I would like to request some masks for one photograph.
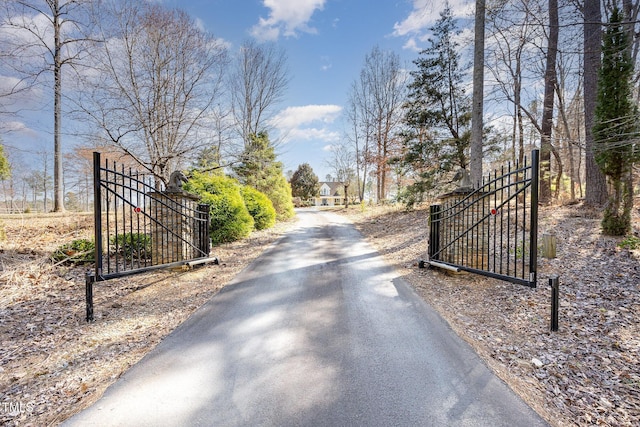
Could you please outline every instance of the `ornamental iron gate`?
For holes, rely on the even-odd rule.
[[[443,203],[430,206],[429,265],[457,271],[463,270],[531,287],[536,287],[537,277],[538,194],[539,178],[539,150],[533,150],[529,164],[525,156],[523,164],[509,165],[483,178],[482,186],[475,190],[460,189],[440,197]]]
[[[178,189],[174,191],[158,191],[155,180],[151,174],[138,172],[106,159],[102,163],[100,153],[93,152],[94,186],[95,270],[87,273],[86,282],[86,321],[93,321],[93,283],[174,266],[192,265],[208,261],[210,249],[209,226],[209,205],[198,203],[198,197]]]

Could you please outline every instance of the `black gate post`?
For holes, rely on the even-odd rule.
[[[430,221],[429,250],[428,254],[429,256],[429,260],[437,261],[439,257],[440,247],[440,217],[442,206],[440,205],[430,205]]]
[[[531,194],[530,237],[529,270],[530,274],[529,281],[532,287],[536,287],[537,279],[537,266],[538,250],[537,246],[538,236],[538,206],[539,184],[539,150],[532,150],[531,179]]]
[[[94,254],[95,272],[91,273],[87,273],[86,280],[86,319],[89,323],[94,320],[93,305],[93,285],[102,274],[103,249],[102,246],[102,212],[101,177],[100,171],[101,167],[101,160],[99,152],[93,152],[93,174],[94,196],[94,241],[95,247]]]

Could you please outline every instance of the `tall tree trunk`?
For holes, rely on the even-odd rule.
[[[62,69],[60,32],[61,30],[60,13],[58,0],[53,3],[54,50],[54,208],[54,212],[65,212],[64,201],[61,144],[61,122],[62,118],[61,111],[61,67]]]
[[[556,81],[556,65],[558,38],[559,33],[558,18],[558,4],[557,0],[549,0],[549,29],[548,48],[546,58],[545,83],[545,90],[543,102],[543,109],[541,127],[540,178],[540,189],[539,200],[541,204],[549,204],[552,198],[551,189],[551,161],[553,121]]]
[[[479,186],[482,180],[483,144],[483,102],[484,80],[484,61],[485,29],[485,0],[476,0],[475,23],[474,62],[473,77],[472,121],[472,139],[470,149],[470,174],[474,187]]]
[[[608,197],[605,177],[595,161],[593,128],[597,94],[598,71],[600,66],[602,23],[600,0],[584,0],[584,7],[584,105],[585,127],[585,183],[586,187],[585,200],[589,206],[602,207],[607,201]]]

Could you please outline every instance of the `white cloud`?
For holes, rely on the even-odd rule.
[[[273,120],[274,124],[280,128],[292,129],[316,122],[331,123],[336,119],[342,110],[342,107],[335,105],[308,105],[306,106],[301,106],[289,107],[283,110],[276,115]]]
[[[258,23],[251,30],[251,34],[259,40],[276,40],[281,34],[286,37],[295,36],[300,32],[312,33],[313,34],[318,31],[314,28],[309,26],[308,24],[313,14],[316,10],[322,10],[326,0],[263,0],[264,6],[270,10],[268,18],[260,17]]]
[[[312,127],[310,128],[297,128],[292,130],[286,135],[285,142],[290,142],[308,140],[323,141],[332,142],[336,142],[340,140],[340,132],[334,131],[324,128],[318,128]]]
[[[35,138],[39,135],[36,131],[28,127],[24,122],[18,121],[8,121],[0,123],[0,132],[9,134],[13,134],[10,136],[5,136],[5,144],[14,145],[14,140],[16,139],[16,135],[23,137],[31,138]]]
[[[418,45],[415,38],[414,37],[410,37],[405,43],[402,48],[406,50],[411,50],[417,52],[421,51],[421,49]]]
[[[395,23],[394,28],[393,35],[399,37],[421,35],[431,27],[440,17],[440,13],[444,10],[446,3],[444,0],[413,0],[413,9],[409,15],[403,21]],[[449,5],[454,17],[470,17],[475,8],[475,2],[467,0],[450,0]],[[411,38],[405,45],[406,49],[417,50],[415,39]]]
[[[401,22],[396,22],[394,26],[394,35],[399,36],[405,36],[411,34],[418,33],[432,25],[438,17],[437,7],[441,5],[436,5],[436,1],[426,0],[413,0],[413,9],[407,18],[406,18]]]
[[[329,142],[339,140],[340,136],[339,132],[332,130],[330,125],[338,118],[343,108],[337,105],[307,105],[303,106],[288,107],[277,114],[272,121],[272,125],[277,128],[286,141],[307,140],[320,140]]]
[[[3,95],[22,88],[21,82],[18,78],[11,76],[0,75],[0,94]]]
[[[321,59],[322,64],[321,66],[321,70],[323,71],[327,71],[332,68],[332,63],[330,57],[326,56],[322,56]]]

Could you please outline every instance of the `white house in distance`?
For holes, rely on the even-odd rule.
[[[320,186],[319,195],[315,197],[314,204],[316,206],[331,206],[344,205],[343,184],[339,182],[319,182]]]

